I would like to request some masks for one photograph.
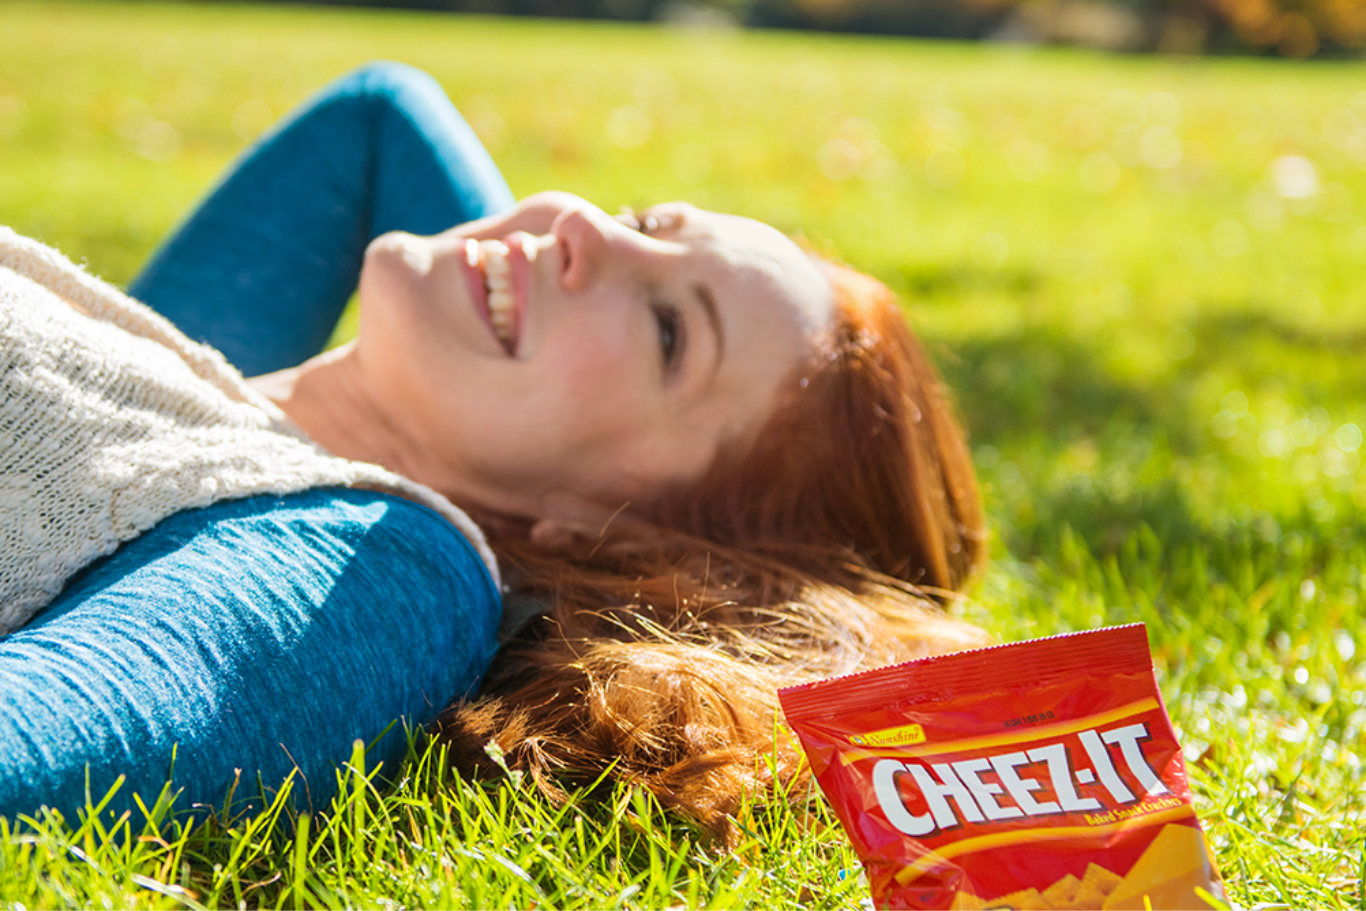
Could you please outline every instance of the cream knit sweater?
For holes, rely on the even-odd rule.
[[[435,491],[373,465],[335,458],[307,440],[272,403],[251,389],[217,351],[189,340],[158,314],[77,267],[54,250],[0,226],[0,636],[16,630],[53,599],[76,571],[178,511],[256,494],[285,494],[321,486],[351,486],[390,492],[431,507],[448,519],[475,545],[497,581],[497,565],[481,533],[470,518]]]

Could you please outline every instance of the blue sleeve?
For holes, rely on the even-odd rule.
[[[423,726],[452,700],[476,687],[496,648],[499,596],[480,558],[454,526],[423,506],[380,493],[331,489],[280,497],[252,497],[175,515],[82,573],[31,625],[0,641],[0,817],[32,812],[42,804],[61,810],[71,822],[85,802],[87,767],[90,792],[98,800],[120,775],[128,776],[110,810],[135,810],[134,791],[151,807],[173,767],[178,809],[221,802],[241,769],[237,798],[257,796],[257,776],[270,791],[296,766],[303,779],[295,805],[323,810],[335,791],[335,768],[350,757],[353,740],[373,741],[397,719],[399,723],[369,752],[366,765],[394,769],[405,753],[404,725]]]

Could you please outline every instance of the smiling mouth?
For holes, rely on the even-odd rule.
[[[468,252],[469,264],[474,267],[483,286],[485,310],[490,325],[496,338],[509,354],[515,354],[518,331],[518,318],[509,246],[504,242],[497,240],[484,240],[476,243],[471,240]]]
[[[514,298],[511,280],[511,268],[508,258],[509,248],[501,241],[488,241],[480,244],[482,271],[487,292],[487,302],[491,322],[500,341],[511,350],[514,334]]]

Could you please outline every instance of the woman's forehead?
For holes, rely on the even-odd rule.
[[[716,256],[729,267],[738,281],[763,287],[787,300],[806,333],[815,333],[829,326],[834,308],[834,292],[826,276],[808,254],[790,238],[768,224],[746,217],[703,210],[681,204],[669,204],[681,207],[680,239],[694,243]]]

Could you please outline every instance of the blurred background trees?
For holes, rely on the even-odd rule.
[[[1072,44],[1111,50],[1274,54],[1297,58],[1354,54],[1366,46],[1366,0],[317,0],[323,2],[445,10],[510,15],[671,21],[712,26],[740,25],[967,39],[997,39],[1033,43]]]

